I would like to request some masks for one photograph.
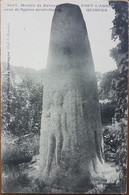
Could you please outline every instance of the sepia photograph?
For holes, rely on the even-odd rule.
[[[128,155],[127,148],[128,122],[128,1],[88,0],[9,0],[1,0],[1,163],[2,193],[57,194],[125,194],[127,191],[127,159]]]

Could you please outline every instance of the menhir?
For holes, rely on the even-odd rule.
[[[95,73],[91,51],[86,26],[80,9],[77,5],[67,4],[63,4],[56,7],[52,22],[50,41],[44,86],[43,99],[43,109],[41,125],[40,156],[40,180],[50,185],[54,188],[65,189],[68,191],[74,191],[78,192],[83,191],[87,191],[93,187],[93,178],[102,174],[102,151],[101,147],[102,137],[100,112],[97,87],[97,83]]]

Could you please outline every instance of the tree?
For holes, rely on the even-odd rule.
[[[117,80],[118,76],[118,70],[114,70],[114,71],[107,72],[103,74],[99,87],[100,88],[99,91],[99,99],[102,100],[109,99],[107,100],[114,102],[112,101],[116,101],[115,95],[116,91],[116,85],[115,81]]]
[[[116,47],[111,50],[111,55],[112,57],[115,61],[117,65],[118,71],[118,76],[115,81],[116,91],[115,95],[116,97],[117,103],[117,107],[115,111],[115,123],[117,124],[118,132],[118,139],[121,140],[120,144],[118,148],[119,157],[120,175],[120,180],[122,188],[122,192],[125,192],[126,182],[126,175],[127,171],[126,167],[127,155],[127,107],[128,87],[128,2],[118,1],[120,2],[112,2],[111,0],[110,4],[113,9],[114,9],[115,13],[115,19],[113,20],[112,37],[113,40],[119,39],[119,42]]]
[[[101,112],[101,117],[102,125],[103,127],[107,125],[111,125],[112,124],[112,120],[114,116],[115,112],[116,104],[116,99],[115,95],[116,91],[116,84],[115,82],[118,76],[118,70],[113,70],[115,71],[112,71],[101,74],[97,72],[96,77],[97,75],[98,85],[99,97]]]
[[[37,76],[38,74],[36,71],[28,70],[28,73],[31,73],[26,75],[24,71],[24,68],[20,67],[20,74],[19,72],[19,68],[10,67],[9,77],[8,76],[8,68],[5,63],[2,67],[2,131],[5,131],[18,136],[24,135],[30,133],[34,133],[39,134],[40,130],[42,106],[42,102],[43,86],[42,80]],[[11,78],[10,79],[9,84],[8,86],[8,78]],[[40,75],[41,77],[41,73],[40,71]]]

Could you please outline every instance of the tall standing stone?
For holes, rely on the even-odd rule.
[[[67,4],[64,4],[57,6],[53,17],[51,31],[47,65],[44,87],[43,102],[43,111],[41,125],[40,154],[40,179],[53,187],[75,191],[85,191],[91,188],[92,179],[99,174],[100,168],[102,161],[101,140],[102,142],[101,124],[99,104],[97,88],[97,84],[91,51],[86,26],[80,9],[78,5]]]

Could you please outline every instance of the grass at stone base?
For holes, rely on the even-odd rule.
[[[25,171],[26,166],[28,166],[28,163],[26,163],[25,167],[21,169],[20,169],[19,165],[4,165],[4,167],[2,171],[2,192],[5,193],[37,193],[42,191],[44,193],[48,193],[49,191],[47,187],[45,186],[42,187],[42,190],[38,183],[38,181],[34,181],[30,178],[29,178],[27,173]]]
[[[115,194],[113,193],[117,194],[120,194],[121,192],[121,187],[120,183],[116,184],[117,183],[107,183],[105,188],[103,192],[105,194]]]
[[[36,163],[31,164],[29,161],[28,163],[24,163],[19,166],[20,165],[7,165],[7,164],[2,167],[2,191],[6,193],[43,193],[41,194],[55,193],[59,194],[60,193],[69,193],[73,194],[73,192],[66,192],[62,190],[51,188],[40,183],[38,179],[34,179],[34,177],[32,177],[33,174],[36,174],[36,168],[34,171],[35,165]],[[87,192],[84,193],[86,194],[111,194],[115,193],[116,194],[121,192],[121,187],[119,182],[118,179],[116,180],[111,180],[106,182],[102,184],[101,182],[94,187],[94,188]],[[111,168],[110,170],[106,164],[107,170],[107,178],[112,172],[112,174],[116,174],[115,172],[113,173]],[[27,173],[31,173],[30,175]]]
[[[22,171],[20,170],[19,169],[18,165],[13,166],[13,165],[9,164],[11,165],[4,164],[2,167],[2,192],[7,193],[12,193],[21,192],[22,188],[27,187],[27,186],[29,183],[29,181],[26,174]]]

